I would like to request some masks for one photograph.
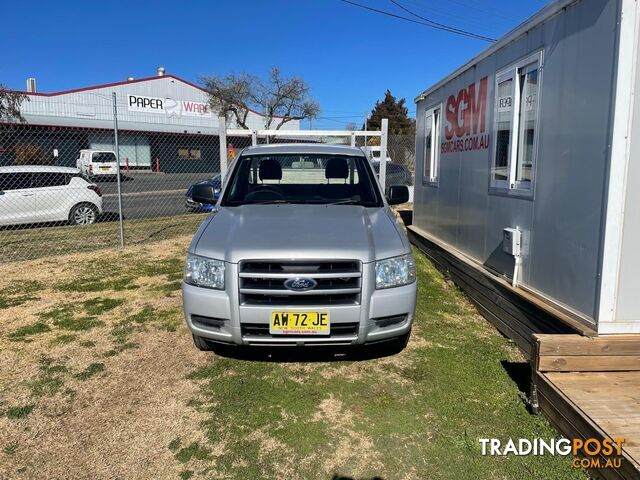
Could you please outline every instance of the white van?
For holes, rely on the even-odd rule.
[[[117,165],[116,156],[113,151],[105,150],[84,149],[80,151],[80,156],[77,160],[77,167],[82,173],[85,176],[92,179],[98,177],[112,177],[117,175]]]
[[[78,225],[95,223],[102,212],[102,193],[96,185],[88,182],[82,177],[78,169],[66,167],[48,166],[9,166],[0,168],[0,226],[49,222],[67,222]]]

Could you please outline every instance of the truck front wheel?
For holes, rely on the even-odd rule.
[[[411,330],[401,336],[400,336],[382,344],[384,349],[384,353],[388,355],[393,355],[399,353],[405,349],[408,344],[411,334]]]

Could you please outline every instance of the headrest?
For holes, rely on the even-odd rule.
[[[265,159],[260,162],[259,167],[259,174],[260,180],[282,180],[282,169],[280,164],[278,161],[271,159]]]
[[[348,178],[348,168],[347,161],[342,158],[331,158],[327,163],[325,170],[325,177],[328,179],[336,178],[340,179],[344,179]]]

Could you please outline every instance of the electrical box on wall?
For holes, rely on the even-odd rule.
[[[522,237],[523,239],[522,231],[517,228],[504,228],[503,233],[503,249],[505,253],[515,256],[519,256],[523,255],[523,244]]]

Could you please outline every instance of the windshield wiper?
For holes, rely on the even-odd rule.
[[[269,200],[265,201],[251,202],[245,203],[245,205],[258,205],[275,204],[279,204],[290,203],[286,200],[279,199],[277,200]]]
[[[325,204],[326,205],[363,205],[363,202],[360,200],[348,199],[344,199],[346,200],[342,200]]]

